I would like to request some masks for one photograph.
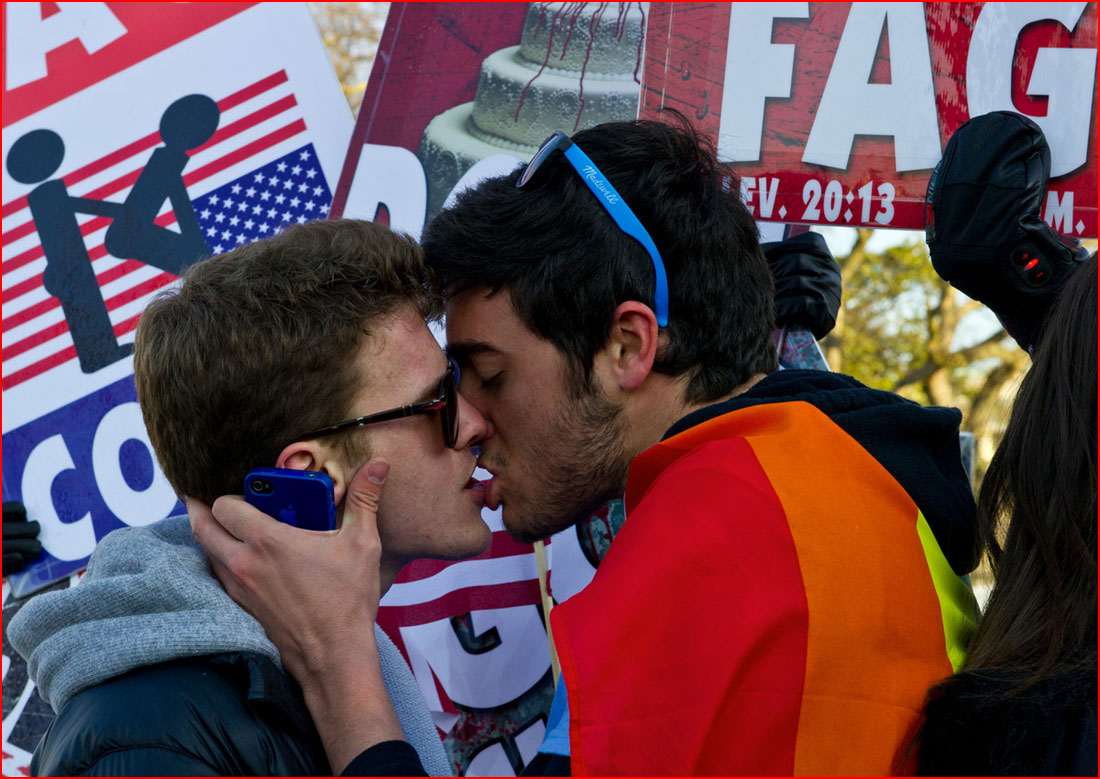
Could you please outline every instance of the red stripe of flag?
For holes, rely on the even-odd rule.
[[[5,231],[0,239],[0,244],[5,246],[18,239],[26,236],[35,231],[35,226],[33,221],[29,221],[7,231]]]
[[[260,94],[288,81],[286,70],[281,70],[265,78],[230,95],[218,102],[219,109],[224,112]]]
[[[184,183],[188,187],[201,180],[217,173],[265,149],[293,136],[306,131],[306,125],[303,119],[299,119],[290,124],[256,140],[249,144],[184,176]]]
[[[218,129],[208,142],[190,152],[190,156],[194,156],[209,149],[227,139],[261,123],[274,116],[297,106],[296,98],[292,95],[287,95],[279,100],[240,119],[222,128]]]
[[[4,391],[64,363],[76,358],[76,351],[75,346],[70,346],[46,358],[23,369],[4,376],[0,386]]]
[[[3,319],[3,333],[9,330],[59,307],[61,303],[55,298],[51,296],[45,299]],[[122,277],[147,266],[136,260],[126,260],[103,271],[96,275],[97,284],[101,287]],[[13,287],[11,293],[14,298],[16,287],[20,295],[41,286],[42,276],[40,274]],[[97,248],[98,256],[91,258],[94,260],[107,254],[106,249],[101,246]]]
[[[0,217],[5,218],[14,213],[28,206],[26,196],[21,196],[16,198],[0,207]]]
[[[114,310],[143,296],[167,286],[176,281],[178,277],[168,272],[163,272],[145,281],[123,290],[108,300],[107,305],[108,310]]]
[[[57,307],[57,300],[51,297],[37,303],[3,320],[3,333],[48,312]],[[38,282],[39,279],[28,280]]]
[[[68,330],[67,322],[63,320],[55,324],[37,331],[32,335],[12,345],[3,348],[3,356],[5,360],[15,357],[34,347],[65,334]]]
[[[107,310],[112,311],[144,295],[168,285],[177,278],[172,274],[165,272],[125,290],[105,301]],[[68,326],[66,320],[62,321],[38,331],[31,335],[3,349],[3,359],[6,361],[67,332]]]
[[[34,261],[44,255],[40,243],[21,253],[3,261],[2,266],[2,271],[4,275]]]
[[[76,358],[76,351],[75,346],[70,346],[38,362],[3,377],[0,387],[4,391],[25,381],[35,377],[55,367]],[[140,314],[138,314],[113,326],[116,337],[120,337],[136,328]]]

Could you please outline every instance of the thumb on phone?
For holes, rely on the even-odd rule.
[[[388,462],[382,458],[376,458],[365,464],[355,475],[350,482],[346,496],[343,523],[345,529],[353,524],[368,523],[373,527],[376,523],[382,492],[389,468]]]

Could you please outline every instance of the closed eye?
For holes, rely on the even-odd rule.
[[[499,388],[503,374],[503,370],[487,378],[479,378],[481,389],[485,391],[490,391]]]

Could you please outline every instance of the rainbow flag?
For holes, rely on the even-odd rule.
[[[912,498],[868,451],[814,406],[802,401],[752,406],[708,420],[649,449],[633,461],[627,487],[627,519],[589,587],[552,611],[553,630],[569,701],[572,774],[578,775],[882,775],[907,767],[899,760],[912,735],[928,688],[951,673],[961,661],[978,612],[968,585],[953,573]]]

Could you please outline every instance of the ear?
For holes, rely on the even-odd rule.
[[[276,467],[297,470],[307,470],[324,472],[332,479],[334,487],[334,501],[337,506],[341,505],[349,480],[353,474],[347,473],[346,469],[332,447],[326,446],[316,440],[294,442],[285,447],[276,459]]]
[[[653,309],[638,301],[625,301],[618,306],[614,312],[609,338],[601,354],[619,388],[625,391],[632,391],[639,388],[651,372],[658,347],[659,328]]]

